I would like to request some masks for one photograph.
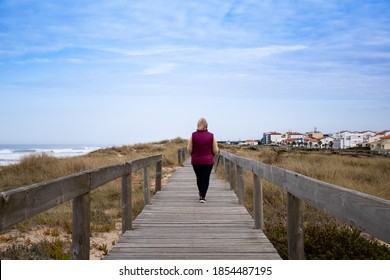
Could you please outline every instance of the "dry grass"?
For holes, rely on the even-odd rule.
[[[173,140],[165,140],[160,142],[108,148],[96,151],[84,156],[69,158],[56,158],[46,155],[32,156],[24,158],[19,164],[3,167],[0,171],[0,191],[4,191],[83,171],[97,168],[112,164],[140,158],[157,154],[163,154],[163,186],[171,174],[177,166],[177,150],[186,145],[186,140],[178,138]],[[71,202],[66,202],[19,224],[11,229],[0,235],[0,259],[16,258],[20,251],[22,259],[35,258],[53,258],[60,259],[68,257],[71,242],[72,222],[72,211]],[[117,179],[91,192],[91,237],[92,247],[91,258],[99,258],[117,241],[121,227],[121,196],[120,191],[121,181]],[[143,207],[143,173],[140,171],[133,174],[133,217],[139,214]],[[154,172],[150,171],[152,177],[150,181],[152,194],[154,190]],[[52,235],[46,232],[59,232],[55,239],[51,239]],[[43,251],[41,256],[36,255],[38,251]],[[32,256],[28,255],[29,250]]]
[[[390,158],[327,154],[294,152],[262,147],[258,149],[227,146],[221,148],[240,156],[250,158],[289,169],[308,176],[341,186],[363,192],[386,199],[390,199]],[[59,159],[45,156],[26,158],[18,165],[5,167],[0,172],[0,191],[6,190],[66,175],[115,163],[161,153],[163,154],[163,183],[176,167],[178,149],[186,146],[186,140],[179,139],[167,140],[156,143],[141,144],[103,149],[82,157]],[[67,202],[22,223],[0,236],[0,259],[37,259],[41,258],[56,259],[68,258],[71,239],[71,203]],[[348,247],[337,256],[329,244],[341,245],[337,240],[342,235],[344,242],[352,242],[356,252],[370,247],[373,252],[368,258],[389,258],[389,250],[361,241],[357,242],[356,233],[340,225],[338,221],[318,211],[307,204],[304,215],[305,227],[305,250],[308,258],[364,258],[368,256],[350,255],[346,254],[352,247]],[[96,259],[104,255],[118,239],[121,225],[120,194],[120,181],[116,180],[92,192],[91,213],[92,218],[91,225],[91,258]],[[263,180],[264,195],[265,232],[282,257],[286,258],[287,245],[286,236],[286,192]],[[134,176],[134,217],[143,209],[142,171]],[[252,212],[252,174],[245,171],[245,184],[247,196],[246,207]],[[321,240],[328,240],[321,252],[312,249],[317,246]],[[223,168],[217,169],[222,175]]]
[[[329,153],[293,151],[286,151],[278,148],[264,147],[255,148],[227,146],[222,148],[241,157],[249,158],[297,172],[310,177],[351,189],[386,199],[390,199],[390,157],[372,156],[340,155]],[[367,244],[367,239],[363,238],[356,242],[357,233],[352,229],[346,230],[344,225],[336,219],[321,212],[308,204],[306,204],[304,213],[305,239],[305,250],[307,258],[339,259],[344,258],[390,258],[390,249],[378,244],[374,240]],[[287,258],[287,237],[286,228],[287,220],[286,191],[262,179],[264,202],[265,233],[283,258]],[[245,172],[245,187],[247,198],[245,205],[249,212],[253,212],[252,197],[252,191],[253,185],[251,172]],[[340,242],[332,239],[346,240],[354,244],[356,250],[349,248],[341,252],[329,246],[340,246]],[[311,248],[319,244],[321,239],[328,239],[330,243],[322,245],[329,248]],[[366,252],[365,248],[369,246],[371,249],[367,255],[359,255],[355,252]],[[219,168],[219,175],[223,176],[223,168]],[[348,250],[356,255],[351,255]]]
[[[269,164],[281,167],[320,180],[358,191],[386,199],[390,199],[390,157],[374,156],[369,157],[362,155],[358,156],[352,155],[341,155],[329,153],[291,151],[287,152],[284,150],[266,147],[262,147],[258,149],[238,148],[237,147],[230,151],[242,157],[251,158]]]

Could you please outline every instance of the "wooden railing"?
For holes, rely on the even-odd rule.
[[[244,203],[245,199],[245,192],[243,176],[243,169],[248,170],[253,173],[253,200],[254,208],[253,212],[255,225],[255,228],[263,229],[263,200],[261,180],[259,179],[264,179],[287,191],[287,205],[288,249],[289,259],[304,259],[304,243],[302,213],[304,201],[344,222],[365,232],[387,243],[390,243],[390,201],[321,181],[287,170],[242,157],[237,156],[221,150],[220,155],[220,161],[225,165],[225,177],[230,183],[230,188],[234,190],[237,182],[237,194],[240,203]]]
[[[90,253],[90,195],[91,191],[109,182],[121,177],[122,195],[122,232],[132,229],[132,173],[140,169],[144,169],[144,199],[145,205],[150,204],[150,179],[148,166],[155,165],[155,191],[161,191],[162,165],[162,154],[116,164],[93,170],[83,172],[48,181],[3,192],[0,193],[0,233],[14,225],[41,213],[69,200],[73,200],[72,229],[72,259],[89,259]]]
[[[178,150],[178,164],[181,165],[182,165],[185,160],[187,156],[187,147],[183,148],[182,148]]]

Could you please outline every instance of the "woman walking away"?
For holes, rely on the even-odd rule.
[[[214,157],[219,151],[218,146],[213,134],[207,130],[208,125],[207,121],[203,117],[198,121],[197,130],[193,132],[188,142],[188,152],[191,156],[191,163],[193,166],[194,171],[196,175],[198,189],[199,191],[199,199],[200,203],[206,203],[206,194],[209,186],[209,182],[210,176],[214,162]]]

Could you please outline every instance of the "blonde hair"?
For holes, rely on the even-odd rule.
[[[197,126],[197,130],[206,130],[208,126],[208,124],[206,120],[207,119],[202,118],[200,119],[199,120]]]

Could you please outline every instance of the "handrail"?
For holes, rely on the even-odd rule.
[[[318,209],[327,213],[385,242],[390,243],[390,201],[311,178],[298,173],[249,159],[237,156],[221,150],[220,155],[225,166],[225,176],[230,182],[230,188],[234,190],[235,182],[234,176],[237,178],[237,182],[239,202],[241,203],[245,200],[244,183],[242,176],[242,169],[248,170],[253,173],[254,187],[253,194],[255,228],[263,228],[262,192],[261,179],[269,181],[277,186],[287,190],[288,234],[288,250],[290,259],[304,259],[304,253],[302,215],[302,201],[305,201]]]
[[[162,165],[162,155],[161,154],[129,161],[79,173],[18,188],[0,193],[0,233],[12,226],[52,208],[69,200],[73,200],[72,252],[72,259],[89,259],[90,249],[90,192],[95,189],[109,182],[121,177],[122,181],[122,232],[132,229],[132,173],[143,168],[144,170],[144,197],[145,205],[150,204],[150,191],[148,166],[155,164],[156,168],[155,185],[156,191],[161,191]]]
[[[187,147],[183,147],[185,148],[180,148],[178,151],[178,163],[179,165],[183,164],[184,160],[185,161],[187,154]]]

